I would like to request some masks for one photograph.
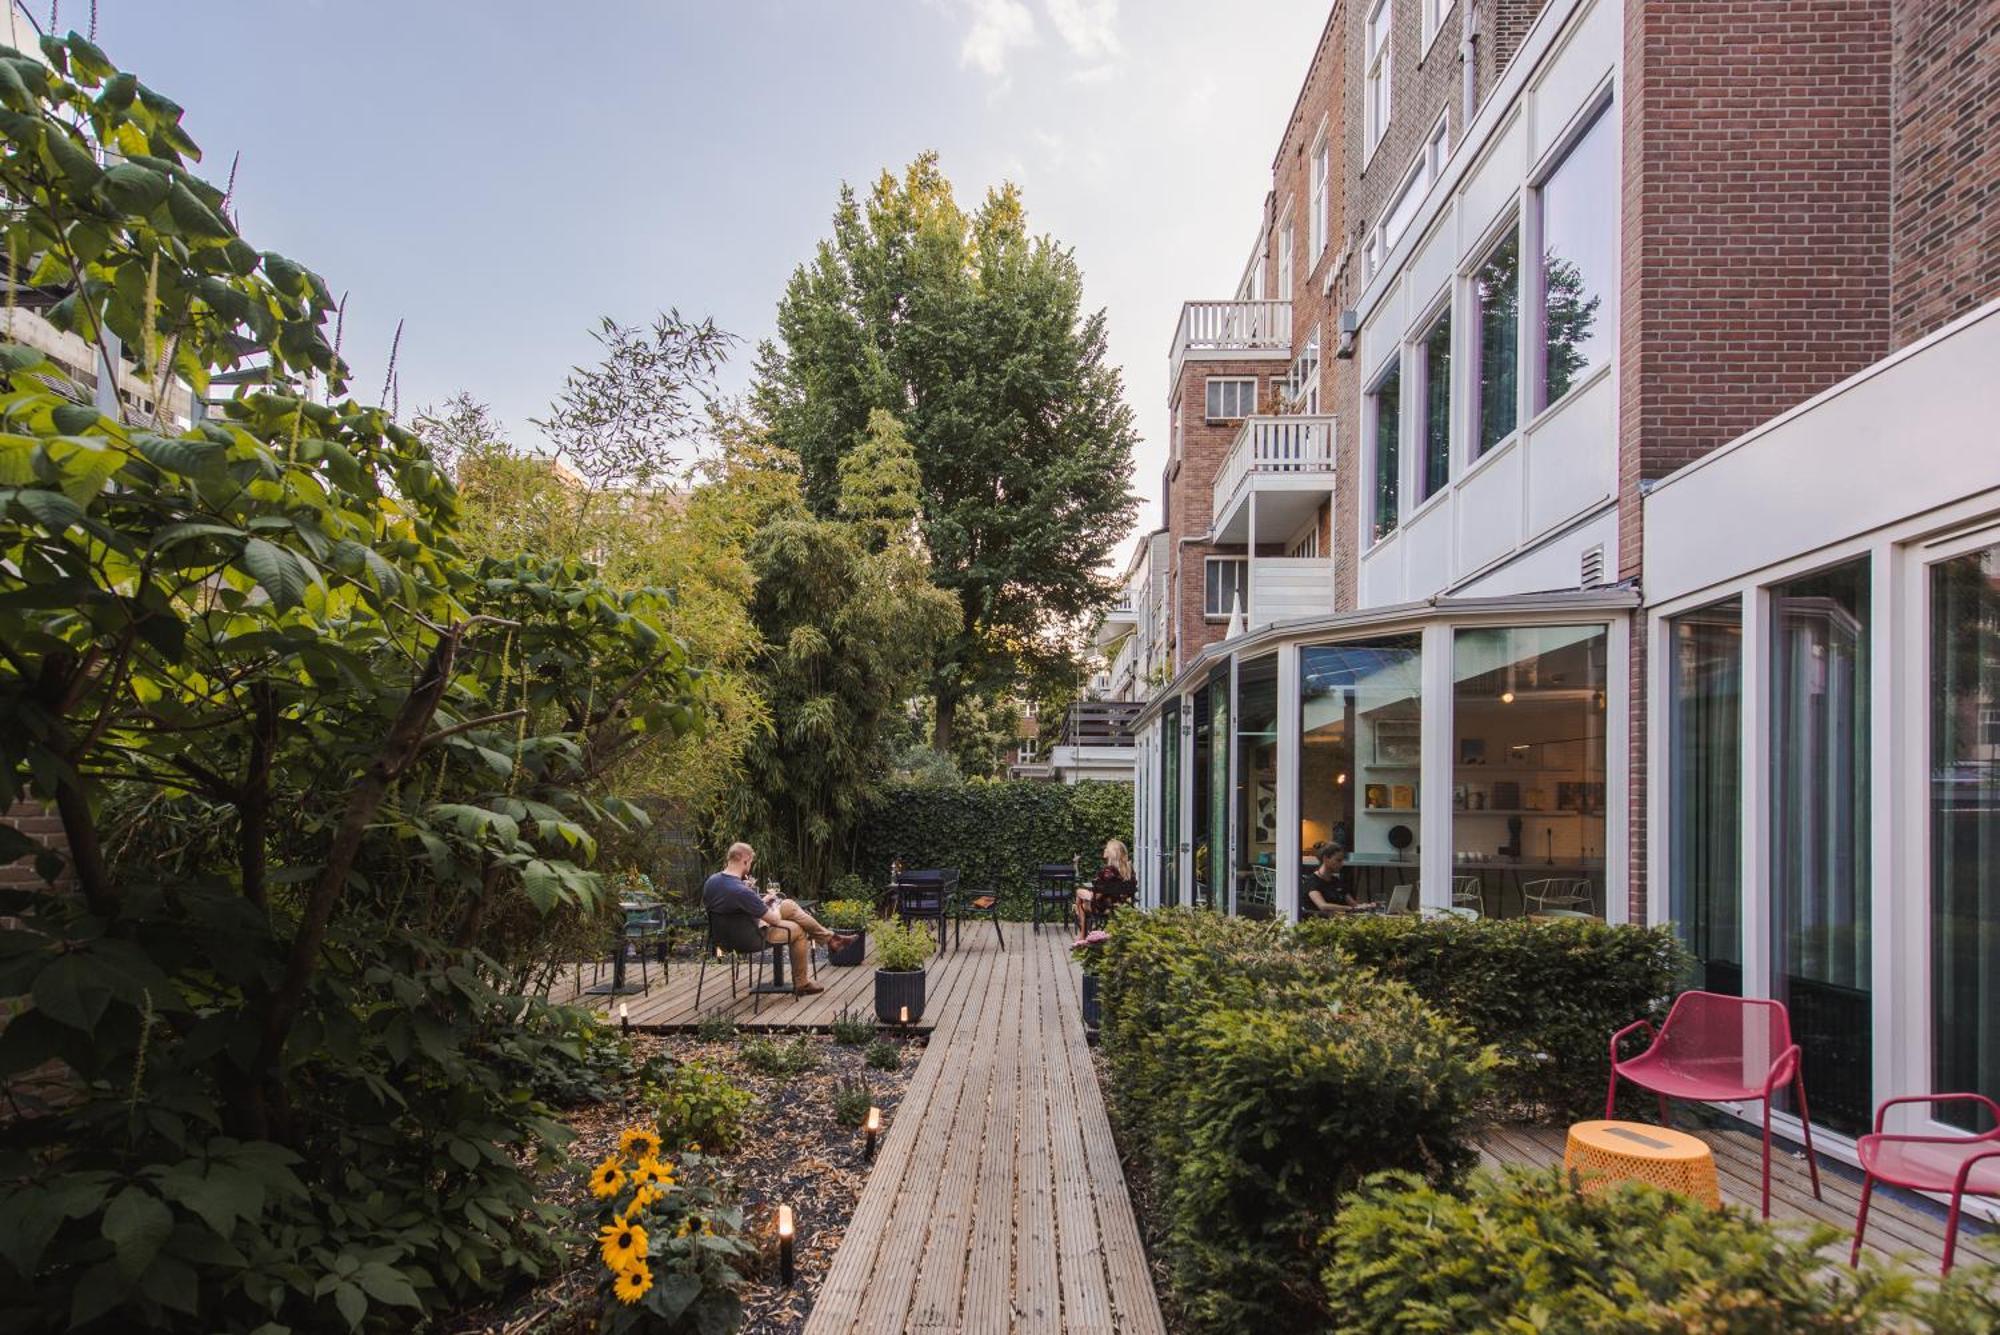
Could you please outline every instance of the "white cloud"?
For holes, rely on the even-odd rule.
[[[1118,0],[1043,0],[1050,20],[1062,41],[1079,60],[1102,62],[1118,55],[1120,50],[1116,29]]]
[[[968,0],[974,21],[961,44],[961,64],[978,69],[992,77],[1005,78],[1009,58],[1015,50],[1032,45],[1036,39],[1034,17],[1021,0]]]

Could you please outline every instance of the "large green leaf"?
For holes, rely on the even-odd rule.
[[[251,538],[246,542],[242,555],[242,566],[265,592],[275,607],[284,611],[302,603],[307,581],[306,573],[294,553],[260,538]]]
[[[114,1247],[117,1266],[127,1279],[135,1279],[149,1268],[173,1230],[173,1214],[160,1199],[137,1184],[127,1187],[114,1198],[105,1213],[102,1229],[103,1235]]]
[[[171,183],[165,175],[150,168],[127,162],[115,165],[107,169],[97,184],[97,189],[113,207],[125,213],[140,215],[149,214],[168,198]]]

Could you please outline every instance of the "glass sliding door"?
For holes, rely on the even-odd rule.
[[[1274,653],[1241,662],[1238,670],[1235,761],[1236,773],[1235,906],[1245,916],[1268,917],[1275,913],[1275,858],[1277,827],[1277,665]]]
[[[1192,790],[1191,836],[1192,840],[1190,903],[1195,906],[1212,906],[1211,822],[1210,813],[1212,798],[1210,771],[1215,746],[1211,714],[1211,687],[1205,686],[1195,692],[1193,699],[1190,785]]]
[[[1866,1130],[1872,1116],[1870,930],[1869,658],[1870,568],[1866,558],[1771,587],[1771,992],[1790,1009],[1794,1040],[1803,1047],[1805,1087],[1814,1120],[1846,1133]]]
[[[1230,684],[1228,672],[1225,667],[1208,686],[1209,719],[1212,744],[1205,781],[1208,789],[1207,816],[1207,840],[1210,853],[1206,904],[1225,911],[1229,906],[1230,870],[1232,866],[1229,832],[1230,731]]]
[[[1420,880],[1415,842],[1421,758],[1421,636],[1410,635],[1357,643],[1303,646],[1300,652],[1300,849],[1309,866],[1317,866],[1312,850],[1329,842],[1348,852],[1348,883],[1364,898],[1386,903],[1397,885],[1416,885]]]
[[[1691,985],[1704,990],[1742,995],[1741,776],[1742,602],[1733,598],[1669,620],[1668,702],[1669,912],[1694,961]]]
[[[1929,778],[1932,987],[1932,1089],[2000,1093],[2000,544],[1937,563],[1930,568],[1931,717]],[[1984,1130],[1983,1115],[1969,1104],[1938,1105],[1935,1115],[1971,1130]]]
[[[1181,786],[1181,702],[1176,699],[1169,702],[1161,712],[1162,740],[1162,758],[1160,768],[1161,814],[1159,825],[1161,831],[1159,879],[1159,903],[1165,907],[1179,904]]]

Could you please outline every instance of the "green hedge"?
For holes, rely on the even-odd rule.
[[[1385,1174],[1351,1198],[1326,1238],[1333,1252],[1323,1278],[1338,1335],[1380,1332],[1560,1331],[1578,1335],[1647,1335],[1694,1332],[1784,1335],[1788,1332],[1990,1332],[2000,1328],[2000,1300],[1992,1267],[1963,1267],[1942,1286],[1887,1272],[1870,1259],[1858,1272],[1826,1261],[1828,1251],[1844,1255],[1846,1236],[1830,1228],[1780,1231],[1739,1210],[1716,1211],[1644,1185],[1584,1196],[1556,1170],[1515,1170],[1493,1177],[1481,1173],[1463,1196],[1442,1191],[1408,1174]]]
[[[1311,921],[1297,928],[1297,940],[1308,949],[1343,953],[1357,964],[1409,985],[1419,996],[1461,1022],[1501,1053],[1500,1094],[1510,1115],[1600,1115],[1608,1077],[1608,1038],[1615,1030],[1643,1016],[1658,1023],[1685,970],[1685,954],[1669,930],[1578,921],[1476,920],[1369,917]]]
[[[1169,1267],[1175,1295],[1188,1328],[1203,1331],[1323,1329],[1330,1318],[1318,1274],[1325,1260],[1320,1241],[1342,1195],[1371,1172],[1394,1166],[1453,1181],[1474,1162],[1468,1139],[1474,1109],[1488,1093],[1493,1055],[1402,986],[1350,967],[1329,952],[1298,948],[1284,927],[1184,909],[1141,914],[1127,910],[1115,915],[1100,977],[1105,1019],[1102,1037],[1114,1109],[1126,1144],[1149,1168],[1158,1204],[1146,1223]]]
[[[909,868],[956,867],[967,890],[995,889],[1002,895],[1002,916],[1020,920],[1029,917],[1033,869],[1039,864],[1081,860],[1086,876],[1094,872],[1104,843],[1113,838],[1132,844],[1133,790],[1129,783],[1095,781],[1070,785],[1029,781],[975,781],[959,785],[890,784],[867,807],[860,824],[852,868],[872,891],[886,885],[890,862],[899,855]]]

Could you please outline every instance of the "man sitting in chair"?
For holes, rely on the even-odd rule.
[[[756,855],[751,845],[740,841],[730,846],[723,869],[709,877],[702,888],[705,908],[720,919],[739,915],[755,925],[766,945],[788,944],[793,969],[794,991],[797,995],[817,994],[825,990],[811,975],[811,942],[816,942],[833,949],[844,948],[856,939],[851,935],[835,935],[792,900],[759,892],[749,877]]]

